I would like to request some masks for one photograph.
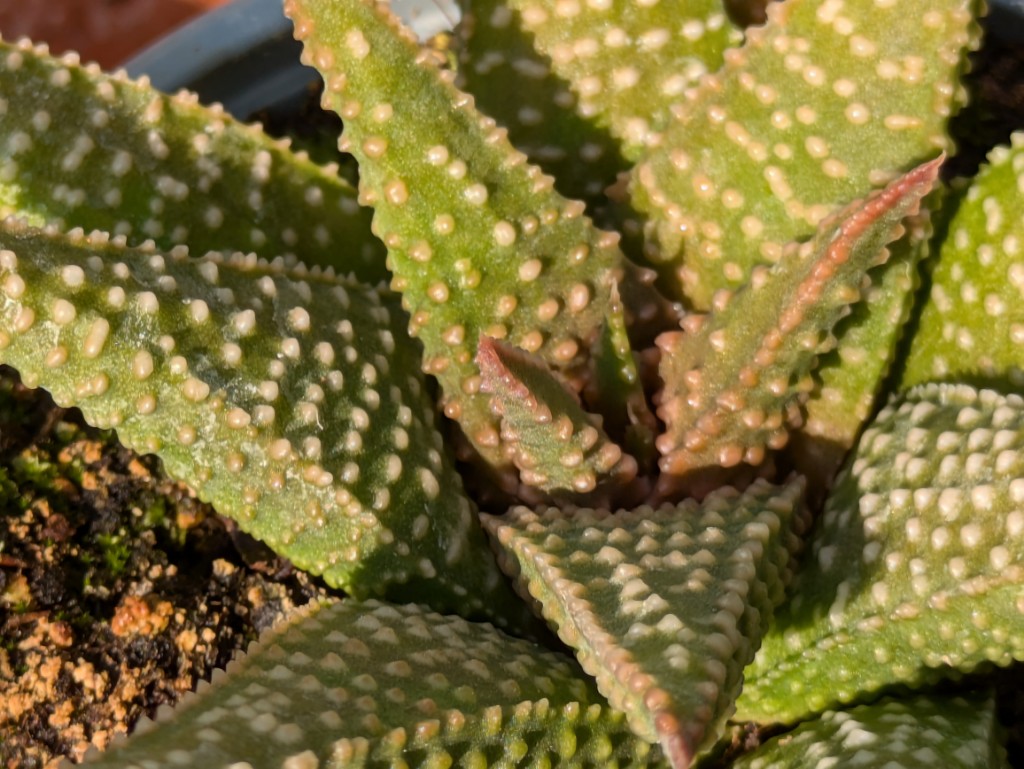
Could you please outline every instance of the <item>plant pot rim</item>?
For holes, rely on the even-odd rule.
[[[219,102],[234,116],[245,119],[262,110],[286,110],[300,103],[307,93],[308,85],[319,77],[315,70],[300,64],[301,44],[293,39],[292,24],[283,14],[281,0],[234,0],[186,23],[127,61],[123,67],[131,77],[148,76],[155,87],[168,93],[184,89],[194,91],[204,103]],[[422,40],[451,27],[460,14],[452,0],[394,0],[393,8]]]

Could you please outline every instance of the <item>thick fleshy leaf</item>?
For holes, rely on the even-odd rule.
[[[596,204],[603,201],[603,192],[626,167],[617,143],[606,130],[577,114],[577,98],[567,83],[552,73],[550,60],[535,51],[531,35],[522,28],[521,22],[505,0],[473,0],[464,4],[462,20],[458,31],[460,63],[458,74],[459,87],[474,95],[478,108],[507,128],[512,144],[554,178],[557,189],[564,195]]]
[[[967,381],[992,383],[998,387],[1019,388],[1024,382],[1024,260],[1020,254],[1024,244],[1024,219],[1019,215],[1024,206],[1024,131],[1012,136],[1012,146],[997,148],[967,191],[948,225],[948,235],[942,243],[931,277],[930,295],[923,311],[901,376],[904,388],[927,381]]]
[[[766,449],[778,449],[787,443],[789,426],[800,424],[800,408],[813,384],[809,377],[820,354],[834,348],[833,327],[862,296],[868,270],[884,262],[889,256],[888,245],[903,233],[902,219],[917,212],[920,202],[934,184],[941,160],[935,160],[914,170],[825,221],[812,241],[789,246],[776,266],[756,270],[749,285],[729,298],[719,298],[720,306],[707,317],[692,316],[684,325],[685,331],[665,334],[658,341],[664,352],[660,369],[665,386],[660,396],[659,415],[666,423],[666,433],[659,437],[663,488],[674,488],[679,482],[692,486],[701,473],[746,463],[755,466],[763,460]]]
[[[202,107],[193,94],[164,95],[141,81],[103,74],[95,65],[81,66],[75,53],[52,59],[41,46],[0,44],[0,217],[15,213],[38,224],[51,223],[62,229],[78,227],[124,235],[132,245],[152,238],[162,249],[186,243],[197,256],[209,250],[252,251],[269,258],[292,253],[306,263],[332,267],[375,284],[387,278],[384,249],[369,231],[370,213],[358,207],[355,190],[337,175],[337,166],[319,167],[302,154],[291,153],[287,141],[271,139],[256,126],[241,125],[218,106]]]
[[[773,739],[735,763],[735,769],[819,769],[854,766],[864,769],[932,769],[937,766],[953,769],[1001,769],[1008,766],[1004,749],[995,740],[997,725],[992,701],[931,694],[904,700],[888,700],[842,712],[828,711],[818,719],[804,723],[791,732]]]
[[[393,294],[379,294],[355,280],[244,256],[191,258],[184,248],[163,254],[151,248],[130,249],[99,236],[48,234],[9,221],[0,233],[0,359],[18,369],[25,384],[47,388],[61,406],[78,406],[90,424],[115,428],[124,445],[160,456],[169,474],[192,485],[202,498],[300,566],[357,595],[389,595],[499,618],[503,610],[520,611],[490,555],[459,478],[444,450],[420,369],[419,348],[404,336],[405,316]]]
[[[296,36],[305,42],[304,58],[321,70],[327,84],[324,101],[346,120],[342,147],[359,158],[362,199],[375,207],[374,228],[388,246],[394,286],[411,314],[410,332],[425,343],[425,371],[439,377],[445,414],[457,420],[474,446],[496,466],[505,466],[496,419],[488,407],[489,397],[479,392],[480,372],[474,360],[480,336],[499,338],[535,354],[573,381],[585,376],[588,352],[603,327],[613,286],[636,276],[617,247],[618,235],[597,230],[584,214],[584,204],[561,197],[544,174],[509,144],[504,131],[474,109],[472,97],[458,92],[419,50],[388,10],[367,0],[344,0],[334,3],[288,0],[285,8],[295,23]]]
[[[91,766],[131,769],[160,769],[188,765],[206,767],[362,767],[366,766],[469,767],[540,765],[545,760],[581,767],[643,767],[657,762],[660,752],[630,735],[623,716],[610,710],[570,658],[509,637],[489,626],[427,612],[418,607],[344,601],[317,610],[266,636],[222,675],[172,710],[168,708],[120,748],[114,747]]]
[[[623,142],[623,155],[635,160],[671,119],[673,107],[684,101],[684,93],[702,76],[721,67],[726,49],[740,42],[741,34],[729,19],[722,0],[692,0],[686,3],[632,2],[625,0],[595,0],[564,2],[557,0],[509,0],[511,6],[520,12],[525,27],[534,35],[536,48],[551,59],[553,70],[571,84],[579,100],[578,113],[606,127]]]
[[[957,78],[979,33],[972,17],[978,0],[911,0],[883,3],[861,0],[824,4],[810,0],[788,0],[769,4],[767,25],[749,30],[745,44],[729,53],[721,71],[704,78],[666,131],[658,148],[645,157],[633,173],[634,205],[650,217],[648,255],[672,297],[686,296],[697,309],[708,310],[716,291],[746,284],[755,266],[778,261],[785,243],[806,238],[832,211],[941,151],[952,149],[944,127],[964,97]]]
[[[502,441],[524,484],[556,496],[592,493],[600,486],[627,484],[636,476],[637,462],[611,440],[600,426],[600,419],[584,411],[577,396],[566,388],[544,364],[521,350],[494,339],[485,338],[479,341],[477,360],[481,373],[481,391],[492,396],[491,409],[501,417]]]
[[[1024,398],[964,386],[928,385],[916,388],[887,407],[865,432],[850,465],[842,473],[798,570],[789,602],[781,607],[754,664],[748,670],[744,691],[737,704],[737,718],[767,722],[794,721],[821,710],[864,699],[888,684],[919,685],[990,662],[1002,665],[1024,658],[1024,479]]]
[[[781,489],[760,481],[742,494],[727,488],[711,494],[699,505],[693,500],[655,510],[648,507],[614,513],[584,509],[569,514],[554,507],[535,513],[521,506],[503,516],[484,516],[484,526],[500,546],[502,567],[517,579],[520,590],[538,603],[545,618],[553,625],[615,708],[626,712],[632,729],[642,738],[660,743],[674,768],[688,767],[696,754],[714,742],[741,686],[743,668],[752,658],[777,603],[782,599],[790,549],[796,545],[793,521],[798,520],[803,484],[798,480]]]
[[[803,427],[793,433],[790,449],[798,470],[820,489],[828,487],[866,422],[874,412],[880,389],[893,364],[919,285],[919,266],[929,252],[929,240],[932,234],[929,207],[932,195],[928,197],[919,215],[905,219],[906,234],[888,247],[890,254],[887,263],[871,273],[872,283],[864,292],[864,300],[853,306],[851,314],[837,324],[834,333],[838,341],[837,347],[819,358],[814,374],[814,387],[807,398]]]

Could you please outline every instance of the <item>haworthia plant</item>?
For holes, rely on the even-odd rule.
[[[879,760],[902,766],[991,744],[989,709],[968,720],[962,702],[932,693],[847,714],[838,709],[877,697],[1021,659],[1022,422],[1018,317],[1021,142],[998,150],[963,200],[949,192],[929,243],[947,122],[964,101],[958,77],[978,39],[977,0],[782,0],[743,39],[714,0],[467,0],[451,60],[419,46],[385,5],[368,0],[286,0],[307,60],[324,74],[324,103],[345,121],[340,147],[358,160],[359,193],[299,153],[183,93],[173,97],[24,43],[0,47],[0,213],[17,217],[0,226],[0,361],[138,450],[158,454],[166,469],[298,566],[316,572],[348,596],[279,631],[188,705],[106,760],[116,766],[450,767],[525,766],[722,766],[746,748],[722,722],[753,720],[770,731],[807,722],[740,763],[826,766]],[[909,712],[963,726],[962,740],[936,747],[934,730],[903,728]],[[541,636],[531,606],[559,630],[549,653],[477,621]],[[476,514],[479,506],[523,597],[501,575]],[[836,482],[831,478],[881,398],[892,404],[870,424]],[[619,238],[643,235],[642,267],[624,257]],[[607,193],[637,218],[601,213]]]
[[[800,517],[802,483],[796,482],[781,490],[760,481],[742,494],[726,487],[698,504],[693,502],[613,513],[582,509],[568,516],[555,507],[535,513],[520,506],[504,516],[485,517],[485,525],[502,549],[502,567],[518,580],[521,591],[539,603],[542,612],[615,708],[624,711],[635,734],[661,745],[674,769],[688,766],[698,752],[713,743],[739,689],[744,668],[751,660],[776,603],[782,599],[790,549],[795,546],[794,521]]]

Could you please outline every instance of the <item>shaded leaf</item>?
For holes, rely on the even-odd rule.
[[[658,142],[658,133],[671,121],[673,107],[684,101],[684,93],[704,75],[722,66],[724,50],[740,42],[741,34],[729,19],[721,0],[692,0],[686,3],[632,2],[617,0],[560,2],[556,0],[510,0],[510,5],[520,12],[525,27],[534,35],[536,48],[551,59],[553,70],[571,84],[579,100],[577,111],[584,117],[606,127],[622,142],[622,155],[635,161],[647,145]]]
[[[920,202],[934,184],[941,159],[927,163],[826,220],[812,241],[791,245],[774,268],[757,268],[749,285],[729,298],[719,298],[719,306],[708,317],[693,317],[684,323],[685,331],[665,334],[658,341],[664,352],[660,369],[665,386],[660,396],[658,414],[666,422],[666,431],[656,442],[661,453],[662,487],[668,490],[707,471],[763,462],[766,449],[779,449],[787,443],[789,427],[800,423],[800,407],[814,383],[808,378],[820,355],[836,346],[831,331],[853,304],[861,300],[868,270],[886,261],[889,255],[887,245],[902,234],[902,218],[917,212]]]
[[[394,295],[378,293],[353,280],[245,256],[191,258],[184,248],[163,254],[150,247],[130,249],[101,235],[46,233],[9,222],[0,231],[0,361],[16,367],[26,385],[46,387],[59,405],[79,407],[89,424],[115,428],[124,445],[160,456],[169,474],[192,485],[202,498],[299,566],[356,595],[406,597],[498,618],[506,611],[521,618],[521,608],[504,585],[475,519],[475,510],[444,450],[420,370],[419,349],[404,336],[405,318]]]
[[[546,760],[577,767],[647,766],[658,761],[658,751],[629,735],[622,716],[607,708],[570,659],[502,634],[490,626],[429,613],[418,607],[344,601],[317,610],[265,636],[245,657],[228,665],[227,672],[173,709],[158,713],[157,724],[144,724],[122,748],[110,750],[91,765],[123,767],[238,766],[304,768],[310,767],[417,766],[535,766]]]
[[[726,487],[710,495],[699,505],[692,500],[655,510],[648,507],[614,513],[584,509],[569,514],[553,507],[535,513],[520,506],[504,516],[483,516],[485,528],[501,546],[501,566],[518,580],[519,589],[537,602],[545,616],[615,708],[625,711],[636,735],[661,744],[674,768],[689,766],[695,754],[713,744],[740,688],[743,667],[751,661],[776,604],[782,599],[790,549],[795,548],[794,522],[799,516],[803,483],[796,480],[783,489],[760,481],[742,494]]]
[[[151,88],[146,80],[131,81],[122,74],[106,76],[94,65],[80,66],[76,53],[52,59],[44,47],[26,43],[0,45],[0,216],[15,213],[39,224],[52,223],[63,229],[78,227],[126,236],[132,245],[152,238],[162,249],[187,243],[196,256],[210,250],[253,251],[267,257],[293,254],[309,265],[333,266],[341,274],[351,272],[373,284],[386,278],[383,247],[369,233],[370,214],[357,205],[355,191],[337,175],[337,166],[321,167],[288,149],[288,141],[271,139],[256,126],[242,125],[218,106],[202,107],[193,93],[168,96]]]
[[[460,62],[458,81],[461,88],[474,95],[478,108],[507,128],[513,145],[554,178],[557,189],[564,195],[597,204],[602,201],[604,191],[626,167],[617,143],[604,129],[576,113],[577,99],[566,82],[552,73],[550,60],[535,51],[531,35],[522,28],[522,24],[506,0],[474,0],[464,3],[463,16],[458,30]]]
[[[936,263],[932,271],[930,293],[904,365],[901,386],[906,387],[934,380],[988,382],[998,387],[1017,388],[1024,383],[1024,265],[1020,255],[1024,240],[1024,221],[1019,214],[1024,204],[1024,132],[1013,135],[1011,147],[999,147],[990,154],[986,165],[967,190],[948,225],[948,235],[939,248]]]
[[[745,45],[728,53],[723,69],[703,79],[655,149],[634,169],[632,190],[636,207],[649,216],[647,254],[671,297],[686,297],[698,310],[710,309],[715,292],[747,283],[755,266],[778,261],[786,243],[808,237],[827,215],[873,187],[882,186],[898,174],[951,147],[945,131],[948,119],[965,97],[956,77],[964,69],[967,49],[977,44],[978,28],[972,17],[977,0],[917,0],[880,4],[866,0],[824,4],[810,0],[789,0],[769,5],[767,25],[748,30]]]
[[[888,700],[842,712],[828,711],[818,719],[802,724],[791,732],[773,739],[734,764],[736,769],[824,769],[828,767],[858,766],[867,769],[931,769],[936,766],[964,769],[999,769],[1007,766],[1005,751],[996,742],[994,736],[998,728],[992,700],[932,695],[924,695],[905,700]]]
[[[914,389],[885,408],[863,435],[853,458],[841,475],[799,567],[789,601],[776,611],[776,620],[748,674],[744,690],[737,704],[738,719],[788,723],[837,705],[861,701],[888,684],[918,686],[990,662],[1002,665],[1024,658],[1024,514],[1020,510],[1024,495],[1024,398],[966,386],[930,385]]]

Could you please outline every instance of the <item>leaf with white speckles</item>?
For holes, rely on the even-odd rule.
[[[102,236],[61,235],[7,222],[0,230],[0,361],[16,368],[27,385],[47,388],[59,405],[79,407],[89,424],[116,428],[123,444],[160,456],[169,474],[192,485],[201,497],[296,564],[359,596],[384,595],[501,619],[505,610],[516,622],[526,614],[500,575],[434,422],[433,408],[420,371],[419,347],[404,335],[405,316],[391,292],[381,294],[352,279],[260,261],[253,256],[191,258],[185,248],[162,254],[151,248],[129,249]]]
[[[767,25],[749,30],[745,44],[728,55],[724,68],[703,80],[666,131],[658,148],[640,161],[633,174],[633,203],[648,215],[649,255],[671,296],[686,296],[700,311],[710,308],[715,291],[747,283],[755,266],[776,261],[786,243],[808,237],[827,214],[943,150],[952,149],[945,130],[949,118],[965,97],[957,78],[965,66],[967,50],[977,43],[978,27],[971,14],[982,4],[976,0],[905,0],[901,2],[788,0],[769,4]]]
[[[735,769],[827,769],[856,766],[862,769],[932,769],[937,766],[953,769],[1001,769],[1008,766],[1004,749],[996,744],[995,735],[998,729],[992,699],[926,695],[904,700],[888,700],[842,712],[827,711],[818,719],[802,724],[792,731],[769,741],[734,764]]]
[[[827,708],[864,699],[885,686],[899,684],[918,686],[990,662],[1004,666],[1024,656],[1024,398],[960,385],[926,385],[914,389],[888,406],[864,433],[855,454],[839,478],[797,572],[790,600],[780,608],[754,664],[747,671],[745,689],[737,704],[737,719],[792,722]]]
[[[765,450],[784,447],[790,426],[799,424],[801,406],[813,384],[810,376],[819,355],[834,348],[833,327],[861,297],[867,273],[889,257],[888,245],[903,234],[902,219],[917,212],[922,199],[934,185],[941,158],[912,171],[824,221],[812,241],[789,245],[776,266],[756,268],[749,285],[728,298],[720,294],[719,305],[708,317],[692,316],[681,331],[665,334],[657,340],[664,352],[660,369],[665,386],[661,393],[658,414],[666,422],[666,432],[658,438],[658,449],[662,453],[660,486],[667,492],[681,485],[702,486],[702,474],[745,464],[756,466],[764,460]]]
[[[948,234],[938,251],[937,262],[932,271],[930,292],[904,366],[901,385],[907,387],[929,381],[969,381],[1016,389],[1024,383],[1024,258],[1024,220],[1019,213],[1024,209],[1024,131],[1012,136],[1012,147],[999,147],[990,154],[988,162],[965,193],[948,225]]]
[[[553,70],[570,83],[579,98],[578,113],[605,126],[623,142],[622,154],[634,160],[670,121],[673,107],[684,101],[684,94],[702,76],[721,67],[726,49],[740,42],[741,34],[729,19],[721,0],[690,0],[686,3],[658,2],[633,2],[629,0],[509,0],[511,6],[520,12],[524,25],[534,35],[536,48],[551,58]]]
[[[370,213],[357,205],[355,190],[337,176],[337,166],[319,167],[303,154],[290,151],[286,140],[272,140],[256,126],[243,126],[219,107],[201,107],[193,94],[163,95],[144,82],[103,74],[95,65],[81,66],[75,53],[56,59],[26,43],[0,43],[0,217],[13,213],[37,223],[123,234],[132,245],[152,238],[161,249],[187,243],[196,256],[210,250],[251,251],[270,258],[290,253],[310,265],[332,266],[341,274],[353,272],[361,279],[375,284],[387,278],[384,248],[370,233]]]
[[[812,480],[812,485],[823,490],[829,486],[864,425],[874,412],[880,388],[892,365],[919,286],[919,266],[929,253],[929,240],[932,234],[930,215],[934,193],[924,200],[921,212],[903,221],[908,233],[889,246],[890,255],[887,263],[871,273],[872,285],[865,290],[863,301],[853,306],[851,314],[837,323],[834,333],[839,341],[838,347],[820,357],[814,373],[814,387],[807,399],[803,426],[792,434],[789,450],[798,470]]]
[[[542,362],[519,349],[485,336],[478,344],[477,359],[482,378],[481,391],[491,396],[491,409],[501,417],[501,433],[503,444],[526,486],[539,489],[555,497],[592,493],[607,485],[624,486],[634,479],[637,471],[637,462],[611,440],[601,427],[599,419],[585,411],[576,395],[567,389]]]
[[[366,0],[345,0],[334,3],[288,0],[285,8],[294,21],[296,37],[305,42],[304,59],[322,70],[326,84],[324,103],[337,110],[346,123],[341,146],[359,159],[361,197],[375,208],[374,227],[388,247],[393,281],[411,315],[410,332],[425,343],[424,369],[440,379],[444,412],[459,422],[471,442],[495,467],[506,467],[496,419],[488,407],[489,397],[479,391],[480,374],[474,360],[480,336],[499,338],[537,355],[580,390],[586,376],[589,351],[604,325],[613,285],[634,279],[637,273],[617,247],[618,236],[595,229],[580,202],[567,200],[552,190],[552,182],[510,145],[504,131],[474,109],[472,98],[450,86],[387,9]]]
[[[465,4],[459,30],[460,65],[458,76],[459,87],[474,95],[478,108],[508,128],[510,141],[555,179],[555,185],[562,194],[596,204],[602,202],[605,188],[614,183],[619,172],[627,169],[616,142],[605,130],[576,113],[577,100],[567,84],[552,73],[549,60],[534,50],[531,36],[522,29],[521,22],[505,0],[475,0]]]
[[[661,744],[674,768],[688,767],[696,754],[714,743],[742,682],[742,668],[751,661],[776,604],[782,599],[790,551],[796,545],[795,522],[799,520],[803,483],[795,480],[783,489],[758,481],[742,494],[726,487],[710,495],[699,505],[692,500],[676,505],[613,513],[583,509],[568,514],[553,507],[536,513],[520,506],[504,516],[484,516],[484,526],[501,547],[501,567],[516,577],[521,590],[539,603],[543,613],[613,705],[626,712],[632,729],[641,737]]]
[[[490,626],[427,612],[419,607],[345,601],[319,609],[269,633],[223,675],[172,710],[163,710],[157,717],[158,728],[147,722],[129,742],[100,756],[92,766],[157,769],[185,766],[246,766],[294,769],[381,766],[441,767],[540,766],[545,759],[581,769],[650,766],[660,762],[659,750],[631,736],[622,715],[610,710],[570,658],[505,635]]]

